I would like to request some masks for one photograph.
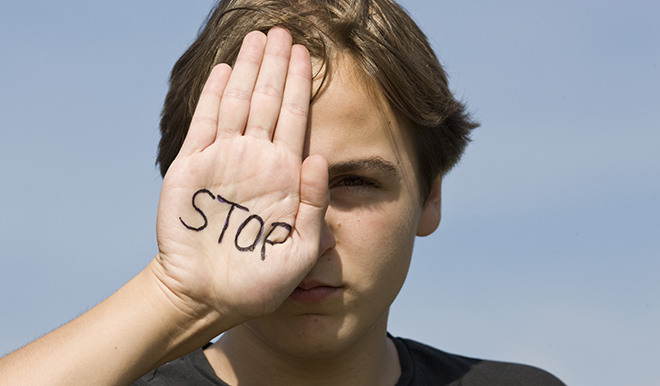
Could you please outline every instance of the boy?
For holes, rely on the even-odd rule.
[[[104,302],[72,322],[3,359],[0,374],[12,384],[261,385],[435,385],[562,384],[551,375],[531,367],[463,358],[387,334],[387,319],[390,306],[404,282],[415,237],[431,234],[439,224],[442,176],[459,160],[474,124],[448,90],[446,77],[420,30],[398,6],[389,0],[281,1],[233,0],[220,2],[198,38],[175,66],[162,117],[158,163],[164,176],[157,221],[159,253],[147,268]],[[211,338],[225,332],[216,343],[199,351]],[[33,363],[39,363],[38,371],[26,371]]]

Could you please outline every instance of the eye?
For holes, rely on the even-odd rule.
[[[375,189],[381,186],[373,179],[355,175],[347,175],[345,176],[341,176],[335,179],[335,181],[331,184],[330,188],[343,187],[354,189]]]
[[[375,178],[368,177],[364,175],[352,174],[338,175],[331,179],[330,187],[330,197],[332,205],[342,206],[346,208],[374,204],[387,195],[389,191],[388,185],[383,185],[383,181],[388,182],[387,179]]]

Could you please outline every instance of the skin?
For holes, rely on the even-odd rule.
[[[400,375],[398,356],[393,345],[386,336],[387,317],[390,306],[404,282],[409,265],[416,233],[425,234],[431,217],[439,219],[439,187],[434,187],[433,195],[426,205],[422,205],[415,178],[412,141],[402,123],[378,94],[371,92],[364,81],[356,75],[356,68],[349,57],[338,57],[333,62],[335,69],[311,107],[308,132],[308,154],[321,156],[328,162],[330,202],[326,212],[318,260],[301,285],[312,289],[331,287],[330,294],[319,301],[306,301],[289,296],[273,314],[249,321],[225,333],[216,344],[205,353],[221,378],[231,384],[251,385],[268,384],[294,385],[312,377],[316,384],[394,385]],[[259,363],[260,372],[254,372],[254,363]]]
[[[400,373],[395,349],[385,335],[388,308],[404,281],[415,235],[432,233],[440,219],[440,177],[423,205],[417,194],[410,142],[400,122],[376,95],[366,92],[363,81],[351,77],[351,61],[344,60],[310,111],[311,60],[305,47],[292,45],[290,34],[276,27],[267,36],[259,32],[247,34],[234,68],[222,64],[214,68],[201,95],[185,144],[164,179],[159,205],[157,228],[159,253],[149,266],[108,299],[75,320],[0,360],[0,379],[7,385],[127,385],[148,371],[196,349],[222,331],[227,333],[207,355],[218,374],[232,384],[308,384],[311,375],[330,384],[393,385]],[[282,243],[267,246],[265,260],[257,247],[253,252],[239,251],[232,242],[217,243],[228,213],[229,206],[209,197],[198,205],[208,218],[208,227],[198,232],[183,226],[180,219],[193,220],[201,217],[191,204],[191,197],[202,188],[248,208],[250,213],[236,209],[226,230],[232,241],[244,219],[255,213],[267,224],[282,222],[293,225],[292,233],[271,235]],[[259,227],[244,228],[242,246],[259,235]],[[253,369],[256,362],[261,370],[258,375]]]

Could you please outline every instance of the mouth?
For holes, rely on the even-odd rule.
[[[288,298],[299,302],[308,303],[319,302],[324,300],[340,291],[340,287],[336,287],[324,285],[318,285],[309,287],[305,286],[301,283],[301,286],[297,287]]]

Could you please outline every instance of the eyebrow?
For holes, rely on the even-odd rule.
[[[379,157],[368,158],[348,161],[329,165],[328,171],[330,176],[360,171],[374,171],[380,173],[398,176],[399,170],[394,164]]]

